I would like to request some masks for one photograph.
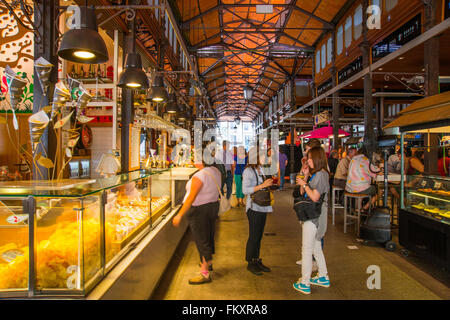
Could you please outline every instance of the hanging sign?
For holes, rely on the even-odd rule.
[[[317,125],[326,122],[330,121],[331,116],[329,112],[330,111],[326,111],[319,114],[315,115],[314,120],[315,125]]]
[[[28,219],[28,214],[19,214],[15,215],[12,215],[8,217],[7,217],[6,221],[11,224],[18,224],[22,223]]]

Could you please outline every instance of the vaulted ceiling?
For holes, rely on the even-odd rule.
[[[344,0],[208,0],[175,0],[174,3],[182,21],[180,26],[189,42],[191,52],[196,56],[200,75],[206,87],[210,101],[218,117],[222,120],[231,120],[238,115],[244,120],[252,120],[267,106],[272,98],[287,80],[312,75],[312,56],[315,44],[324,33],[333,29],[332,21],[344,6],[350,1]],[[273,6],[273,13],[257,13],[257,6],[268,2]],[[254,89],[253,98],[250,102],[244,99],[243,89],[247,85]]]

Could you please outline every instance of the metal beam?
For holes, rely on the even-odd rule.
[[[181,23],[181,28],[185,29],[186,28],[190,25],[189,24],[198,19],[214,11],[219,9],[221,7],[218,5],[215,6],[185,21]]]
[[[327,97],[331,95],[335,92],[343,89],[347,86],[360,79],[371,72],[372,70],[376,70],[388,63],[398,58],[414,48],[422,44],[428,40],[435,37],[444,32],[450,28],[450,18],[448,18],[442,22],[431,29],[423,33],[414,39],[404,45],[396,51],[382,58],[343,82],[314,99],[304,105],[296,110],[285,116],[283,119],[287,119],[291,117],[305,109],[319,102]]]
[[[297,6],[294,6],[294,9],[320,22],[326,27],[331,30],[334,29],[334,25],[331,23],[319,17],[308,11]]]

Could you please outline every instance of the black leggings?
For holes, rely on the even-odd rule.
[[[191,208],[187,214],[187,217],[192,234],[200,255],[200,261],[204,257],[206,261],[212,261],[212,256],[215,252],[214,235],[215,237],[215,223],[218,216],[219,202],[214,202]]]
[[[261,241],[263,234],[266,221],[267,213],[265,212],[260,212],[249,209],[247,212],[247,215],[249,223],[249,236],[246,247],[246,261],[250,262],[253,259],[258,259],[260,254]]]

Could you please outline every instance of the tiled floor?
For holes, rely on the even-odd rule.
[[[257,277],[246,270],[245,247],[248,234],[248,224],[244,209],[233,209],[222,217],[217,225],[216,242],[216,252],[213,263],[212,283],[196,286],[189,285],[187,280],[198,273],[198,253],[189,231],[185,236],[158,287],[153,294],[152,299],[189,300],[217,299],[224,300],[248,299],[253,300],[339,299],[450,299],[449,279],[445,273],[437,281],[435,269],[422,265],[420,260],[413,257],[405,258],[398,252],[390,253],[380,246],[365,246],[358,242],[350,226],[347,234],[343,234],[343,221],[341,213],[336,215],[336,225],[332,226],[330,216],[324,250],[331,283],[331,288],[312,287],[312,295],[306,296],[294,290],[291,285],[299,278],[301,267],[294,264],[300,257],[301,228],[292,209],[291,190],[274,193],[276,201],[273,213],[268,215],[264,236],[262,241],[261,254],[264,263],[272,268],[272,272]],[[367,286],[368,273],[367,268],[371,265],[378,265],[381,271],[381,289],[369,290]],[[350,250],[347,246],[358,246],[357,250]]]

